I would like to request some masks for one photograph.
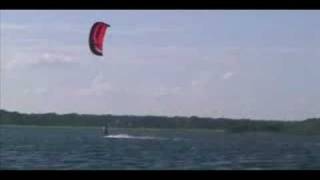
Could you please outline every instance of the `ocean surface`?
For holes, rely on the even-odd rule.
[[[0,126],[0,169],[27,170],[116,170],[236,170],[288,170],[311,169],[320,170],[320,136],[267,133],[229,133],[204,130],[159,130],[137,129],[110,129],[110,136],[103,136],[101,128],[69,127],[49,127],[15,126]]]

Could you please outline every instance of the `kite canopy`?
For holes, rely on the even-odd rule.
[[[103,22],[95,22],[91,28],[91,29],[89,37],[89,46],[92,53],[96,55],[101,56],[103,55],[103,52],[104,38],[107,31],[110,26],[110,25]]]

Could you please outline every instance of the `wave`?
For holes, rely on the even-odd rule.
[[[140,139],[149,140],[147,139],[154,140],[164,140],[164,138],[155,137],[149,136],[133,136],[126,134],[117,134],[115,135],[108,135],[103,137],[108,138],[123,139]]]

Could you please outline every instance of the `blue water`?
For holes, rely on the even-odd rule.
[[[100,128],[42,127],[0,126],[0,169],[20,169],[24,170],[43,169],[107,170],[118,169],[165,170],[178,169],[183,170],[194,169],[207,170],[232,169],[236,170],[263,169],[320,169],[320,136],[310,136],[283,134],[261,133],[229,133],[199,130],[159,130],[127,129],[110,129],[111,136],[103,136]]]

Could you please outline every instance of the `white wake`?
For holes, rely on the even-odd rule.
[[[118,134],[114,135],[108,135],[103,137],[108,138],[123,139],[143,139],[147,140],[148,139],[152,139],[163,140],[164,138],[155,137],[147,136],[133,136],[126,134]]]

